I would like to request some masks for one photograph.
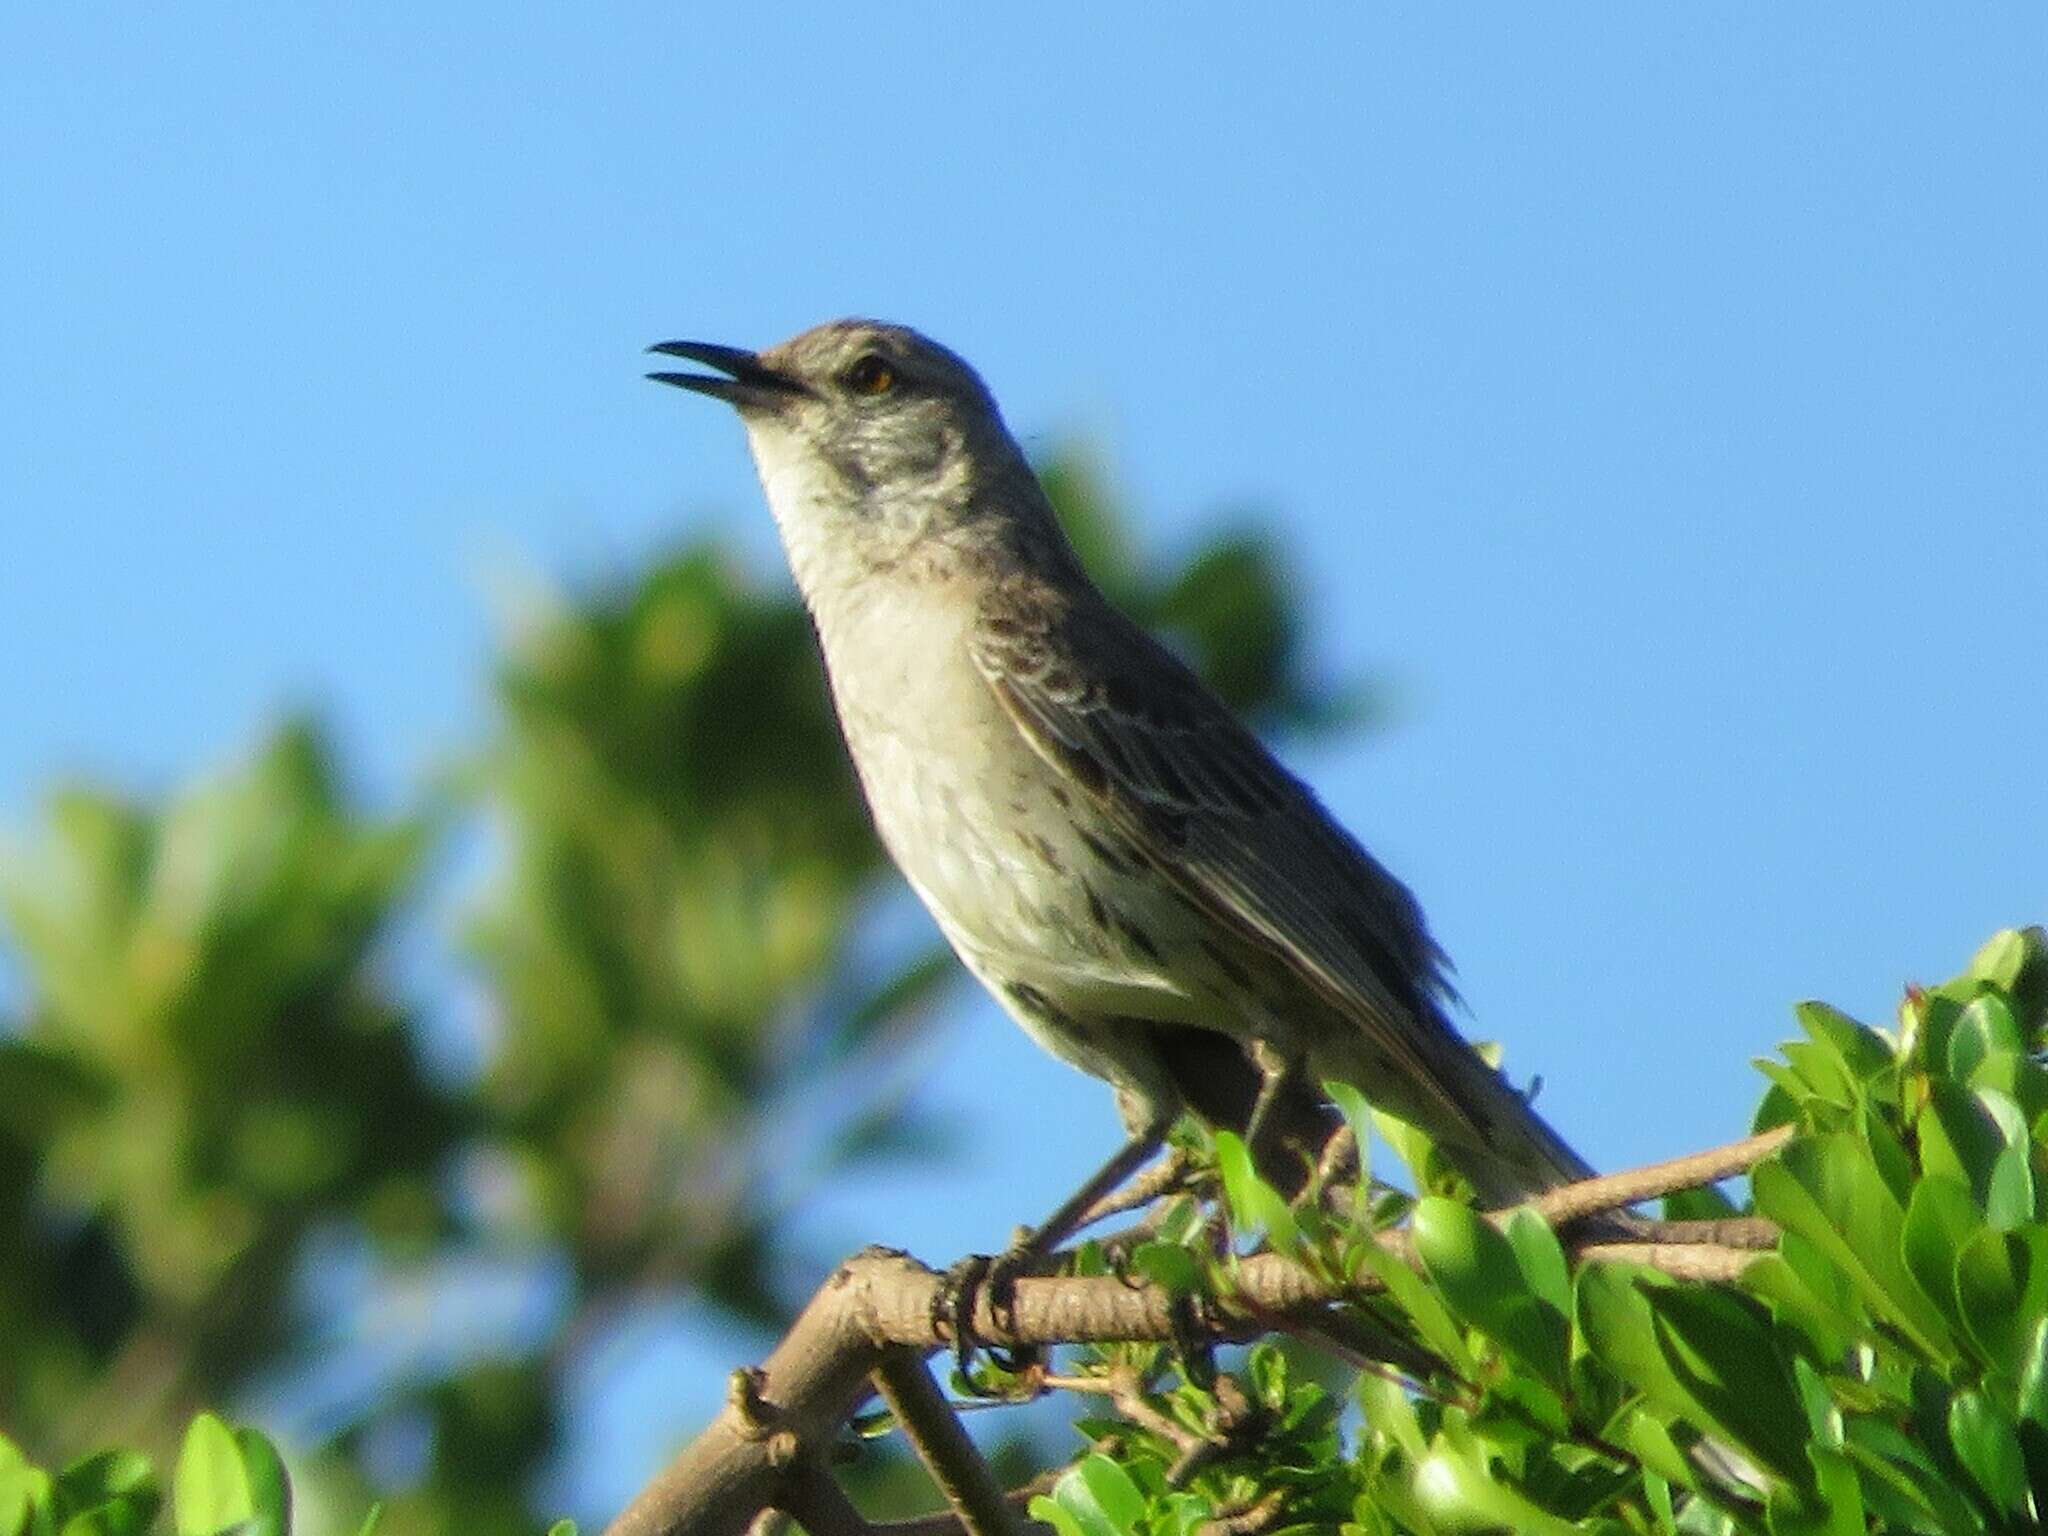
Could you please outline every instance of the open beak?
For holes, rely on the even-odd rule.
[[[741,408],[772,407],[808,390],[800,382],[764,365],[757,354],[743,349],[702,342],[677,340],[658,343],[648,348],[649,352],[688,360],[716,369],[728,377],[658,370],[647,374],[649,379],[720,399]]]

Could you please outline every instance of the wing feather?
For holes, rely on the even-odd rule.
[[[981,627],[974,660],[1004,708],[1036,750],[1078,784],[1121,834],[1220,924],[1278,959],[1362,1032],[1371,1052],[1397,1070],[1425,1128],[1450,1146],[1514,1166],[1510,1180],[1475,1172],[1484,1193],[1539,1186],[1583,1176],[1588,1168],[1462,1040],[1445,1018],[1446,965],[1413,898],[1170,652],[1104,602],[1079,603],[1042,589],[1000,591],[1001,620]]]

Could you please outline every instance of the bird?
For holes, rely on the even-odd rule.
[[[1591,1175],[1591,1168],[1452,1024],[1448,964],[1415,899],[1169,648],[1113,605],[1090,580],[988,386],[964,358],[911,328],[864,318],[824,323],[763,351],[678,339],[648,349],[713,371],[652,371],[647,377],[734,406],[820,649],[840,727],[881,841],[966,968],[1037,1044],[1113,1087],[1127,1141],[1020,1245],[1041,1250],[1075,1230],[1098,1200],[1142,1166],[1184,1114],[1244,1136],[1268,1177],[1299,1187],[1321,1136],[1338,1122],[1320,1083],[1352,1083],[1375,1107],[1423,1130],[1486,1205],[1504,1205]]]

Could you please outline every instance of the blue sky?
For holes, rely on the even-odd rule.
[[[1417,890],[1456,961],[1478,1034],[1502,1036],[1554,1119],[1605,1165],[1679,1152],[1739,1133],[1761,1084],[1745,1062],[1789,1029],[1788,1003],[1813,994],[1882,1015],[1905,979],[1945,976],[1996,926],[2048,917],[2043,679],[2048,390],[2048,19],[2036,8],[1907,11],[1833,7],[1350,8],[1251,26],[1208,6],[1112,16],[1102,8],[118,6],[11,7],[0,25],[0,527],[0,824],[19,829],[53,776],[80,769],[146,789],[220,761],[288,703],[328,710],[377,793],[395,796],[483,726],[494,585],[615,568],[684,528],[724,527],[772,570],[773,544],[734,422],[640,380],[644,343],[678,334],[758,344],[845,312],[916,323],[978,362],[1026,439],[1080,433],[1104,448],[1151,544],[1181,547],[1230,509],[1258,508],[1297,555],[1323,661],[1389,681],[1402,703],[1392,730],[1295,757],[1346,821]],[[1001,1239],[1091,1167],[1115,1135],[1108,1097],[972,1006],[929,1061],[931,1102],[963,1114],[1005,1084],[967,1171],[834,1193],[814,1219],[820,1252],[886,1239],[936,1258]],[[613,1474],[677,1429],[656,1421]]]

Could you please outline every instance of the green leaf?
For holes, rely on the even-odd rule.
[[[1954,1274],[1954,1293],[1967,1332],[1987,1365],[1999,1373],[2015,1373],[2039,1323],[2048,1312],[2048,1229],[2034,1226],[2022,1232],[1978,1231],[1961,1248]]]
[[[1995,1229],[2009,1231],[2031,1222],[2035,1211],[2035,1186],[2028,1150],[2024,1145],[2009,1144],[1994,1158],[1984,1194],[1984,1206],[1987,1223]]]
[[[252,1505],[252,1519],[245,1536],[288,1536],[291,1525],[291,1491],[289,1477],[282,1459],[270,1440],[252,1428],[238,1428],[234,1434],[242,1457]]]
[[[1476,1364],[1463,1334],[1441,1296],[1399,1258],[1372,1241],[1358,1245],[1357,1256],[1359,1264],[1383,1283],[1393,1301],[1408,1314],[1423,1342],[1440,1357],[1459,1378],[1469,1380],[1476,1374]]]
[[[1854,1108],[1859,1094],[1847,1064],[1832,1047],[1819,1042],[1786,1041],[1781,1046],[1782,1052],[1811,1096],[1843,1110]]]
[[[1353,1221],[1360,1226],[1368,1226],[1371,1198],[1371,1156],[1372,1108],[1364,1094],[1352,1084],[1330,1079],[1322,1084],[1324,1093],[1339,1110],[1352,1134],[1357,1156],[1357,1176],[1353,1204]]]
[[[1849,1274],[1870,1310],[1907,1333],[1918,1347],[1937,1360],[1952,1359],[1955,1345],[1942,1313],[1917,1285],[1902,1252],[1903,1210],[1877,1171],[1866,1148],[1846,1132],[1796,1140],[1752,1170],[1752,1188],[1759,1211],[1800,1236]]]
[[[1670,1192],[1662,1199],[1662,1216],[1668,1220],[1716,1220],[1741,1214],[1740,1209],[1717,1185]]]
[[[1547,1221],[1531,1206],[1516,1208],[1506,1221],[1504,1233],[1513,1249],[1523,1282],[1535,1296],[1555,1309],[1561,1319],[1569,1315],[1571,1308],[1571,1285],[1569,1271],[1562,1248]]]
[[[1956,1300],[1955,1275],[1962,1248],[1985,1227],[1985,1223],[1966,1186],[1953,1177],[1931,1173],[1916,1184],[1907,1208],[1902,1234],[1903,1253],[1909,1268],[1923,1291],[1943,1309],[1951,1326],[1962,1328],[1965,1320]]]
[[[2022,1451],[2012,1423],[1989,1397],[1979,1390],[1958,1394],[1951,1403],[1948,1418],[1948,1436],[1957,1458],[1998,1512],[2015,1520],[2025,1515],[2028,1502],[2028,1485]]]
[[[2038,935],[2040,930],[2021,931],[2007,928],[1996,934],[1973,955],[1967,967],[1967,974],[1990,982],[2002,991],[2010,993],[2016,990],[2033,947],[2030,943],[2030,935]]]
[[[1928,1174],[1952,1177],[1965,1182],[1988,1215],[1995,1180],[2000,1181],[2000,1213],[2012,1213],[2015,1201],[2025,1196],[2024,1215],[2031,1215],[2031,1178],[2017,1186],[2009,1169],[2000,1174],[1999,1158],[2009,1145],[2025,1139],[2024,1123],[2007,1124],[2017,1119],[2017,1105],[1993,1089],[1973,1093],[1956,1082],[1933,1078],[1928,1084],[1928,1097],[1916,1121],[1923,1167]]]
[[[1810,1434],[1805,1407],[1762,1307],[1737,1291],[1691,1287],[1663,1287],[1647,1293],[1659,1343],[1674,1378],[1705,1411],[1708,1424],[1717,1428],[1754,1460],[1795,1485],[1811,1488],[1814,1474],[1803,1454]]]
[[[1138,593],[1138,559],[1128,540],[1123,520],[1115,514],[1113,497],[1094,455],[1068,446],[1034,463],[1034,470],[1066,533],[1096,584],[1128,604]]]
[[[1243,1139],[1234,1132],[1222,1129],[1215,1134],[1216,1157],[1233,1223],[1240,1233],[1263,1232],[1274,1248],[1284,1251],[1296,1245],[1297,1232],[1293,1216],[1284,1198],[1258,1175]]]
[[[1678,1536],[1671,1494],[1671,1484],[1661,1476],[1646,1472],[1644,1476],[1644,1491],[1654,1517],[1656,1529],[1660,1536]]]
[[[1956,1484],[1918,1442],[1890,1422],[1870,1416],[1849,1419],[1844,1453],[1858,1467],[1866,1500],[1876,1513],[1889,1504],[1895,1511],[1895,1522],[1909,1529],[1936,1528],[1947,1536],[1983,1536],[1983,1519]]]
[[[1416,1204],[1411,1230],[1419,1260],[1458,1318],[1496,1341],[1520,1365],[1558,1392],[1565,1386],[1570,1331],[1563,1312],[1537,1297],[1524,1277],[1514,1245],[1468,1205],[1431,1195]]]
[[[1605,1263],[1584,1266],[1577,1277],[1577,1314],[1582,1336],[1595,1357],[1642,1395],[1647,1404],[1741,1450],[1758,1465],[1797,1487],[1811,1489],[1815,1473],[1803,1453],[1809,1437],[1806,1413],[1769,1324],[1758,1305],[1737,1293],[1679,1286],[1650,1270]],[[1629,1442],[1652,1470],[1674,1481],[1691,1484],[1693,1473],[1659,1429],[1648,1419],[1627,1426]]]
[[[211,1413],[200,1413],[188,1427],[175,1470],[173,1488],[177,1536],[212,1536],[249,1518],[254,1513],[240,1454],[231,1428]]]
[[[1186,1248],[1176,1243],[1154,1241],[1141,1244],[1131,1253],[1130,1268],[1177,1299],[1194,1294],[1201,1286],[1201,1272],[1194,1255]]]
[[[60,1536],[146,1536],[154,1520],[154,1509],[124,1499],[110,1501],[70,1515],[62,1524]]]
[[[1867,1146],[1871,1161],[1894,1200],[1901,1208],[1908,1199],[1920,1169],[1890,1120],[1867,1098],[1859,1108],[1849,1129]]]
[[[1989,1177],[1991,1162],[2006,1143],[1997,1126],[1975,1096],[1957,1082],[1936,1078],[1927,1083],[1928,1096],[1915,1122],[1923,1170],[1928,1174],[1949,1177],[1965,1183],[1980,1200]]]
[[[1838,1449],[1843,1439],[1843,1415],[1828,1393],[1827,1385],[1819,1370],[1804,1356],[1793,1356],[1792,1372],[1802,1406],[1806,1414],[1809,1433],[1815,1443]]]
[[[1827,1004],[1809,1000],[1795,1006],[1795,1016],[1814,1042],[1827,1045],[1850,1074],[1859,1081],[1868,1081],[1895,1067],[1897,1059],[1891,1045],[1874,1030]]]
[[[1354,1386],[1367,1432],[1372,1436],[1385,1438],[1397,1446],[1410,1463],[1419,1461],[1426,1452],[1426,1445],[1412,1401],[1400,1386],[1385,1376],[1365,1372],[1359,1376]]]
[[[148,1460],[137,1452],[111,1449],[88,1455],[64,1468],[51,1487],[50,1507],[66,1536],[138,1536],[152,1523],[161,1501]]]
[[[1961,1014],[1961,1002],[1940,992],[1909,989],[1900,1011],[1903,1051],[1932,1072],[1944,1072],[1948,1061],[1948,1043],[1956,1020]]]
[[[178,1458],[173,1485],[177,1536],[214,1536],[230,1529],[251,1536],[287,1536],[291,1505],[289,1481],[280,1457],[269,1441],[254,1430],[234,1429],[212,1414],[202,1413],[189,1426]]]
[[[548,1529],[547,1536],[578,1536],[576,1523],[572,1520],[564,1518],[555,1522]]]
[[[382,1502],[373,1503],[356,1532],[356,1536],[374,1536],[381,1519],[383,1508]]]
[[[1970,1074],[1967,1086],[1976,1091],[1992,1090],[2007,1097],[2019,1106],[2024,1121],[2031,1126],[2048,1112],[2048,1069],[2032,1058],[2011,1050],[1988,1055]]]
[[[1816,1342],[1820,1354],[1827,1357],[1841,1353],[1851,1339],[1860,1337],[1868,1330],[1869,1318],[1847,1274],[1796,1232],[1781,1232],[1777,1254],[1762,1254],[1743,1271],[1743,1287],[1783,1309],[1787,1318],[1805,1329]]]
[[[1635,1453],[1649,1475],[1669,1484],[1687,1488],[1696,1488],[1697,1473],[1678,1446],[1665,1424],[1638,1402],[1624,1409],[1618,1441]]]
[[[1548,1536],[1578,1536],[1576,1526],[1545,1511],[1515,1489],[1490,1477],[1483,1455],[1443,1437],[1416,1469],[1412,1485],[1428,1512],[1450,1530],[1504,1530]]]
[[[1654,1317],[1645,1292],[1665,1285],[1664,1276],[1624,1264],[1599,1263],[1582,1266],[1575,1280],[1575,1315],[1579,1332],[1598,1362],[1666,1414],[1685,1416],[1697,1414],[1697,1405],[1677,1378],[1658,1339]],[[1677,1467],[1659,1466],[1656,1470],[1677,1482],[1690,1480],[1681,1460]]]
[[[1058,1536],[1091,1536],[1076,1517],[1051,1497],[1042,1494],[1033,1496],[1028,1505],[1028,1511],[1032,1519],[1051,1526]]]
[[[1775,1491],[1769,1503],[1769,1526],[1774,1536],[1787,1536],[1794,1531],[1821,1536],[1863,1536],[1867,1529],[1864,1506],[1855,1466],[1843,1452],[1814,1444],[1807,1449],[1815,1472],[1809,1490],[1794,1503],[1789,1490]]]
[[[2048,929],[2038,925],[2020,931],[2009,930],[1994,937],[1972,960],[1969,973],[1990,982],[2008,997],[2025,1039],[2024,1050],[2037,1051],[2043,1048],[2042,1032],[2048,1028]]]
[[[42,1536],[36,1525],[46,1530],[49,1524],[48,1505],[51,1494],[51,1484],[47,1474],[30,1464],[15,1445],[0,1434],[0,1536]]]
[[[2004,998],[1996,993],[1986,991],[1965,1006],[1955,1023],[1948,1044],[1948,1063],[1950,1075],[1958,1081],[1967,1081],[1982,1061],[1998,1052],[2020,1053],[2025,1048],[2022,1035]]]
[[[2035,1325],[2026,1349],[2021,1358],[2018,1387],[2015,1404],[2018,1415],[2024,1421],[2048,1430],[2048,1318]]]
[[[1636,1390],[1668,1402],[1678,1396],[1679,1388],[1657,1344],[1649,1305],[1634,1282],[1639,1275],[1647,1279],[1647,1273],[1624,1264],[1603,1263],[1583,1265],[1576,1277],[1574,1298],[1576,1325],[1595,1358]]]
[[[1143,1493],[1120,1465],[1100,1453],[1090,1453],[1069,1469],[1055,1484],[1051,1498],[1054,1505],[1071,1517],[1080,1536],[1130,1536],[1143,1516],[1146,1502]]]
[[[1786,1107],[1785,1119],[1796,1119],[1815,1096],[1813,1087],[1806,1077],[1792,1066],[1768,1057],[1751,1057],[1751,1064],[1773,1084],[1772,1095],[1783,1100]],[[1760,1122],[1764,1111],[1760,1108],[1758,1118]],[[1755,1129],[1765,1128],[1759,1124]]]
[[[52,1493],[58,1502],[75,1509],[89,1508],[103,1501],[144,1493],[154,1495],[155,1483],[148,1459],[137,1452],[119,1449],[106,1449],[82,1457],[68,1465],[55,1480]]]
[[[1801,1121],[1800,1095],[1792,1092],[1777,1083],[1776,1079],[1760,1100],[1749,1129],[1752,1134],[1760,1134],[1782,1125],[1795,1124]],[[1752,1064],[1771,1075],[1764,1058],[1752,1058]],[[1774,1063],[1768,1063],[1768,1067],[1784,1071]]]

